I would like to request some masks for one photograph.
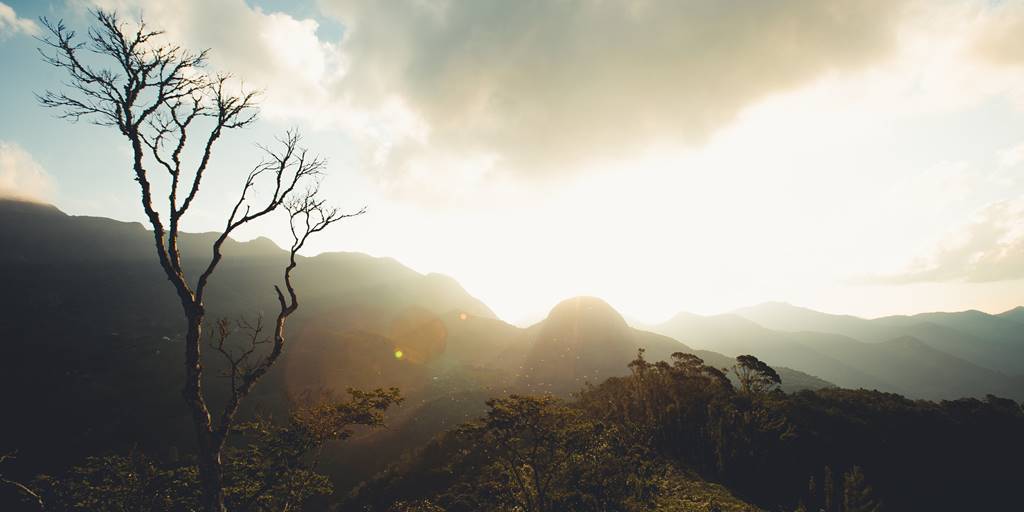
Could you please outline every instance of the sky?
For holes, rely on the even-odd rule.
[[[598,295],[638,322],[659,322],[681,311],[711,315],[766,301],[782,301],[829,312],[871,317],[939,310],[1005,311],[1024,302],[1024,2],[937,0],[628,1],[284,0],[0,0],[0,195],[52,202],[67,213],[143,221],[124,140],[110,128],[67,123],[37,104],[33,93],[59,87],[63,77],[39,58],[42,15],[84,32],[90,8],[115,9],[130,19],[139,16],[187,48],[212,48],[210,65],[262,90],[260,121],[224,137],[185,230],[206,231],[219,228],[241,178],[260,157],[256,146],[293,127],[304,133],[304,145],[329,159],[329,173],[322,190],[333,203],[351,210],[366,205],[369,213],[336,226],[311,244],[306,254],[342,250],[391,257],[420,272],[449,274],[507,321],[522,324],[539,319],[558,301],[576,295]],[[282,245],[289,240],[279,220],[240,232],[241,239],[267,235]]]

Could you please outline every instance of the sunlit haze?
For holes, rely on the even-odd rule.
[[[328,197],[351,210],[366,205],[369,212],[320,238],[304,252],[353,251],[394,259],[422,273],[447,273],[509,323],[538,321],[558,300],[577,295],[600,296],[636,322],[659,322],[680,311],[714,314],[766,301],[782,301],[830,312],[869,316],[974,308],[997,313],[1021,304],[1024,260],[1024,3],[971,1],[764,2],[740,12],[718,2],[418,2],[229,0],[169,2],[138,0],[3,1],[0,15],[0,194],[51,202],[70,214],[144,220],[128,168],[128,148],[111,129],[69,125],[38,105],[32,96],[60,79],[37,55],[38,16],[60,17],[83,29],[88,6],[138,13],[191,48],[213,47],[212,65],[263,89],[261,120],[252,129],[231,133],[220,150],[186,231],[218,230],[238,180],[259,157],[254,145],[291,126],[303,130],[305,145],[329,158]],[[285,245],[284,226],[268,222],[244,232],[243,238],[265,235]]]

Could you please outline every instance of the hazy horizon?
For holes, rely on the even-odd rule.
[[[959,313],[971,311],[980,311],[994,316],[1024,306],[1024,304],[1017,305],[1004,309],[987,310],[976,308],[953,310],[926,310],[888,313],[876,316],[864,316],[842,311],[822,310],[781,300],[768,300],[746,304],[731,309],[714,311],[694,311],[681,309],[665,317],[649,319],[624,313],[624,318],[630,326],[645,328],[655,326],[666,322],[681,314],[692,314],[707,317],[731,314],[743,309],[775,304],[810,310],[831,315],[851,316],[869,320],[895,316],[911,316],[927,313]],[[553,308],[562,302],[579,297],[590,297],[589,295],[577,294],[560,297],[546,307],[542,304],[538,304],[536,309],[516,318],[508,318],[498,314],[500,320],[519,327],[528,327],[544,320]],[[47,206],[53,206],[60,209],[58,205],[34,199],[15,199]],[[621,313],[623,311],[614,303],[601,296],[592,296],[605,302]],[[284,249],[275,242],[263,235],[240,241],[247,242],[259,238],[268,240],[281,250]],[[375,258],[393,259],[399,263],[405,265],[402,261],[387,255],[378,255],[366,254]],[[308,258],[337,251],[324,251],[316,254],[307,254]],[[428,271],[417,271],[425,275],[434,272]],[[150,231],[144,224],[139,223],[141,227]],[[130,220],[119,220],[123,222],[138,222]],[[342,251],[363,254],[357,251]]]

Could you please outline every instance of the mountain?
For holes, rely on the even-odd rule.
[[[785,331],[807,331],[837,333],[867,342],[881,342],[905,336],[918,338],[930,346],[975,364],[1010,375],[1024,375],[1024,331],[1014,322],[1006,318],[977,311],[950,313],[927,313],[911,316],[893,316],[870,320],[846,315],[831,315],[782,303],[768,303],[737,311],[736,313],[770,329]]]
[[[920,398],[945,399],[992,394],[1019,398],[1024,395],[1024,379],[1015,374],[998,370],[1013,370],[1020,366],[1021,348],[1008,341],[1013,331],[1006,326],[1006,319],[968,312],[964,314],[931,314],[870,320],[849,316],[831,315],[780,303],[770,303],[740,310],[733,314],[707,317],[683,313],[653,329],[692,345],[732,355],[752,352],[770,364],[791,366],[814,374],[843,387],[877,389]],[[958,330],[954,326],[988,338],[983,338]]]
[[[630,327],[614,308],[595,297],[575,297],[557,304],[544,320],[524,329],[502,321],[457,310],[437,316],[421,316],[406,333],[415,343],[397,343],[393,337],[356,347],[353,339],[333,339],[327,334],[313,337],[319,344],[304,344],[301,349],[311,361],[301,364],[306,377],[325,373],[310,370],[313,359],[324,368],[337,368],[350,377],[361,367],[386,375],[401,370],[401,390],[414,396],[390,418],[388,430],[376,436],[332,449],[327,467],[338,486],[355,485],[360,478],[384,469],[383,463],[429,441],[433,436],[484,413],[486,399],[516,393],[524,394],[551,393],[566,398],[589,383],[598,384],[609,377],[629,375],[628,361],[634,360],[640,347],[648,361],[670,360],[673,352],[694,353],[713,366],[726,369],[735,363],[734,358],[706,350],[696,350],[671,338]],[[785,367],[777,367],[785,391],[828,388],[834,384],[811,375]],[[444,347],[438,350],[413,349],[418,365],[397,367],[391,349],[407,351],[413,346]],[[349,360],[356,357],[364,359],[357,364]]]
[[[711,351],[694,349],[670,337],[630,327],[618,312],[602,300],[592,297],[575,297],[564,301],[555,306],[544,320],[520,332],[495,361],[490,364],[514,375],[514,388],[522,387],[530,391],[548,391],[564,395],[577,390],[587,382],[596,384],[609,377],[629,374],[625,363],[636,358],[638,349],[644,349],[644,357],[650,361],[671,360],[671,353],[679,352],[696,354],[712,366],[726,369],[735,363],[733,358]],[[778,369],[783,379],[783,388],[789,390],[826,388],[833,384],[801,372],[783,367]],[[493,339],[512,337],[511,326],[505,325]]]
[[[999,344],[1016,345],[1024,345],[1024,325],[1008,318],[975,310],[969,310],[960,312],[944,312],[924,313],[911,316],[893,316],[876,319],[876,323],[888,325],[904,326],[929,323],[946,327],[968,335],[975,339]]]
[[[898,336],[897,331],[887,326],[875,324],[868,320],[849,315],[836,315],[824,313],[779,302],[768,302],[756,306],[735,310],[734,314],[769,329],[794,332],[804,331],[837,333],[866,341],[884,341]]]
[[[522,363],[519,382],[539,390],[577,390],[587,382],[597,383],[610,376],[626,374],[627,369],[623,362],[631,361],[636,357],[638,349],[643,348],[651,359],[669,359],[673,352],[689,349],[674,340],[650,335],[631,329],[620,314],[602,300],[591,297],[576,297],[562,302],[554,307],[546,319],[530,328],[527,341],[529,345]]]
[[[1024,325],[1024,306],[1019,306],[1015,308],[999,314],[996,316],[1015,322],[1019,324]]]
[[[257,388],[242,413],[283,414],[306,392],[343,393],[347,387],[400,387],[407,401],[389,412],[388,431],[358,436],[342,447],[334,447],[327,467],[340,487],[357,482],[411,448],[483,411],[485,398],[516,392],[550,392],[567,395],[587,383],[630,373],[627,365],[642,347],[648,361],[668,360],[674,351],[694,353],[714,367],[728,368],[739,353],[753,353],[776,367],[786,390],[813,389],[839,384],[898,390],[922,386],[928,396],[986,389],[997,373],[967,364],[933,346],[906,339],[885,343],[867,343],[839,334],[781,332],[741,315],[678,318],[685,329],[657,333],[631,327],[616,310],[597,298],[579,297],[560,302],[544,319],[525,329],[505,323],[449,276],[417,273],[392,259],[340,252],[300,258],[295,276],[302,307],[289,322],[289,346],[281,360]],[[193,446],[187,410],[180,397],[183,334],[180,307],[155,260],[151,233],[140,224],[93,217],[70,216],[49,205],[0,200],[0,309],[0,387],[16,391],[5,395],[10,415],[0,425],[0,451],[16,449],[30,474],[53,470],[99,452],[139,450],[171,458]],[[261,311],[275,311],[274,287],[288,254],[266,238],[227,241],[225,258],[211,282],[207,298],[210,320],[258,316]],[[206,263],[214,233],[189,233],[180,237],[185,268],[193,272]],[[206,350],[209,399],[214,406],[225,398],[216,378],[224,363]],[[873,324],[875,331],[897,333],[878,342],[899,338],[907,326]],[[953,339],[960,331],[933,321],[922,324]],[[930,375],[929,380],[909,379],[902,374]]]
[[[355,253],[330,253],[300,258],[295,278],[302,306],[289,323],[287,351],[246,403],[243,413],[283,414],[304,394],[311,392],[343,393],[349,387],[400,387],[406,402],[389,412],[390,431],[360,437],[335,451],[327,467],[340,483],[355,483],[401,453],[481,412],[487,397],[527,391],[552,391],[569,394],[587,381],[598,382],[608,376],[626,374],[638,347],[646,348],[650,359],[666,359],[675,350],[691,350],[672,339],[628,327],[617,312],[596,299],[566,301],[538,324],[524,330],[497,319],[493,312],[448,276],[417,273],[394,260]],[[183,332],[180,308],[155,259],[151,234],[141,224],[65,214],[53,206],[0,200],[0,279],[6,292],[0,296],[0,387],[11,390],[6,403],[15,414],[0,425],[0,450],[17,449],[29,472],[52,471],[96,452],[138,449],[166,457],[189,450],[193,443],[188,413],[180,396]],[[273,288],[288,255],[267,238],[244,241],[229,240],[224,246],[225,257],[210,283],[207,299],[209,319],[254,317],[275,308]],[[179,240],[186,269],[194,272],[206,263],[214,233],[186,233]],[[210,402],[215,406],[226,398],[216,378],[224,363],[209,349],[204,356]],[[823,387],[830,384],[808,376],[782,369],[787,386]],[[730,366],[733,360],[719,354],[700,353],[716,366]],[[576,349],[566,365],[566,342]]]
[[[717,351],[732,356],[744,354],[754,354],[772,366],[785,365],[810,372],[842,387],[890,389],[894,387],[882,378],[869,374],[844,360],[814,348],[814,338],[834,338],[828,342],[839,343],[855,340],[840,336],[817,333],[788,333],[767,329],[747,319],[735,314],[708,316],[680,313],[665,323],[651,327],[654,331],[686,342],[696,347]]]
[[[180,307],[155,258],[151,233],[137,223],[67,215],[51,206],[0,199],[0,278],[5,292],[0,297],[0,387],[20,392],[4,394],[9,410],[17,411],[0,424],[0,450],[17,448],[26,464],[36,461],[45,469],[101,451],[127,449],[134,445],[161,453],[192,445],[187,409],[180,397],[183,328]],[[450,277],[415,272],[394,260],[353,253],[330,253],[301,259],[294,278],[303,305],[289,323],[289,346],[280,362],[257,388],[247,410],[285,411],[294,398],[313,388],[342,392],[350,385],[371,387],[401,385],[411,398],[426,400],[445,392],[450,383],[415,359],[418,350],[430,356],[426,338],[416,336],[420,325],[454,310],[482,319],[494,319],[494,314]],[[255,316],[275,308],[273,287],[287,261],[287,253],[265,238],[243,242],[229,240],[225,245],[225,259],[211,280],[207,301],[210,320]],[[182,234],[181,244],[185,267],[194,271],[206,262],[213,233]],[[213,404],[225,398],[216,378],[224,363],[208,350],[204,359]],[[410,355],[409,359],[396,359],[394,349],[401,344]]]

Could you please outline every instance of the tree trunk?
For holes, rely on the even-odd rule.
[[[198,457],[198,469],[203,510],[207,512],[226,512],[224,501],[221,454],[222,443],[212,428],[211,417],[202,392],[202,372],[201,351],[202,325],[205,315],[202,305],[193,304],[184,304],[186,313],[187,329],[185,344],[185,362],[186,378],[182,394],[191,411],[197,439]]]
[[[202,502],[203,510],[210,512],[225,512],[224,503],[224,492],[223,479],[221,474],[220,455],[220,450],[211,450],[204,446],[201,440],[199,459],[199,477],[202,494]]]
[[[202,508],[207,512],[225,512],[222,472],[220,449],[213,446],[212,435],[205,435],[200,433],[198,465],[201,491]]]

